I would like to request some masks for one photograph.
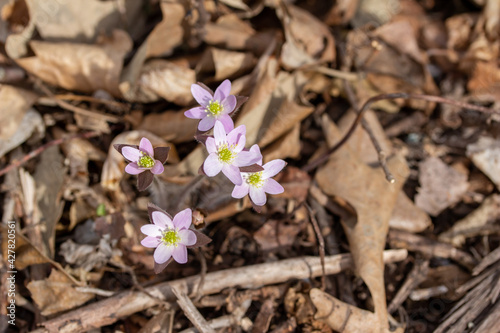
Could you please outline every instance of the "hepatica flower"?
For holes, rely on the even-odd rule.
[[[232,197],[237,198],[242,198],[249,194],[251,201],[257,206],[262,206],[267,202],[266,194],[279,194],[284,192],[284,188],[275,180],[271,178],[280,172],[286,164],[286,162],[282,160],[278,159],[266,163],[263,167],[264,171],[254,172],[242,172],[243,183],[240,185],[236,185],[232,193]]]
[[[234,95],[230,95],[231,87],[231,82],[228,80],[224,80],[218,87],[213,94],[209,89],[199,84],[193,84],[191,87],[191,91],[194,98],[201,106],[193,108],[184,113],[186,117],[201,120],[198,125],[198,130],[205,132],[211,129],[215,125],[216,121],[220,121],[224,126],[227,132],[231,131],[234,127],[234,123],[229,114],[234,110],[237,104],[237,100]]]
[[[158,147],[153,149],[151,142],[145,137],[141,139],[139,146],[132,145],[118,144],[114,145],[114,148],[124,156],[129,162],[124,171],[132,175],[138,175],[138,187],[140,191],[145,190],[152,182],[155,174],[161,174],[164,170],[163,164],[167,161],[168,154],[170,147]]]
[[[212,177],[218,174],[222,171],[227,178],[236,185],[241,185],[243,181],[239,167],[249,166],[257,162],[262,158],[259,150],[243,151],[246,141],[245,135],[247,130],[244,125],[239,126],[226,134],[226,130],[221,122],[217,121],[214,127],[214,137],[208,137],[205,143],[209,155],[203,165],[203,171],[207,176]]]
[[[187,248],[203,246],[211,241],[209,237],[191,228],[192,222],[192,212],[189,208],[182,211],[175,215],[172,220],[170,215],[154,205],[148,204],[148,211],[152,224],[145,225],[141,227],[141,232],[148,236],[141,241],[142,245],[149,248],[155,248],[154,254],[155,268],[156,273],[160,272],[173,260],[181,264],[186,263],[188,259]]]

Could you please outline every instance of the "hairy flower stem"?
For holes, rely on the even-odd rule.
[[[381,100],[402,98],[403,99],[415,99],[424,100],[437,103],[447,104],[463,108],[467,108],[481,112],[492,114],[500,114],[500,110],[492,110],[488,108],[459,101],[457,101],[438,96],[407,93],[392,93],[388,94],[383,94],[372,97],[366,101],[358,113],[356,118],[347,132],[341,140],[321,156],[311,162],[302,168],[303,171],[309,172],[315,169],[326,161],[330,155],[339,149],[352,135],[363,118],[364,114],[373,103]]]

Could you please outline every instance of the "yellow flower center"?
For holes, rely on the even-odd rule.
[[[153,167],[155,163],[154,159],[149,156],[145,155],[139,159],[138,163],[137,163],[139,167],[146,168],[151,168]]]
[[[218,157],[221,162],[226,163],[231,163],[235,156],[235,153],[225,145],[221,147],[220,147],[218,151]]]
[[[246,178],[246,182],[251,186],[259,188],[263,186],[264,182],[264,181],[262,178],[262,172],[255,172],[257,173],[252,173],[248,176]]]
[[[179,236],[177,231],[170,229],[163,232],[161,240],[166,245],[173,246],[177,246],[179,241],[181,240],[181,237]]]
[[[206,111],[211,115],[215,117],[216,116],[220,115],[223,110],[223,106],[217,101],[215,101],[211,100],[206,108]]]

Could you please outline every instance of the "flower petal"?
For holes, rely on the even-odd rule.
[[[172,255],[175,261],[176,261],[180,264],[184,264],[186,263],[188,258],[187,254],[187,250],[186,246],[182,244],[178,244],[178,246],[173,248],[173,252]]]
[[[162,264],[168,261],[172,255],[172,251],[173,252],[175,247],[173,246],[168,246],[162,243],[160,243],[156,249],[153,256],[154,257],[154,261],[159,264]]]
[[[204,107],[195,107],[184,112],[184,115],[189,118],[194,119],[201,119],[207,116],[207,114]]]
[[[228,144],[226,133],[224,126],[220,121],[216,121],[215,123],[214,130],[214,137],[217,147],[220,147],[221,145]]]
[[[241,141],[243,143],[243,147],[236,152],[238,152],[242,150],[246,141],[246,136],[245,138],[246,132],[246,127],[243,125],[241,125],[236,128],[228,133],[227,136],[227,144],[231,146],[232,145],[239,145]]]
[[[160,238],[148,236],[142,240],[141,243],[144,247],[151,248],[156,248],[160,243]]]
[[[129,173],[127,174],[136,175],[141,173],[146,170],[144,169],[139,168],[139,167],[136,162],[132,162],[134,163],[129,163],[125,168],[125,172]]]
[[[213,98],[211,94],[203,88],[200,86],[196,84],[192,84],[191,87],[191,92],[196,101],[202,106],[205,107],[209,104],[209,101]]]
[[[191,230],[187,229],[183,229],[185,230],[180,230],[178,233],[181,239],[179,242],[179,243],[184,245],[187,246],[191,246],[195,244],[197,240],[196,234]]]
[[[267,200],[265,192],[263,188],[262,187],[260,188],[250,187],[249,192],[249,194],[250,198],[255,205],[259,206],[263,206],[266,202]]]
[[[215,143],[215,139],[211,137],[208,137],[205,143],[207,151],[210,154],[215,153],[217,152],[217,148]]]
[[[164,169],[164,167],[162,163],[158,160],[155,160],[155,164],[154,165],[151,169],[150,171],[154,174],[159,174],[163,173]]]
[[[232,119],[229,115],[225,114],[226,115],[222,115],[217,118],[224,126],[226,133],[228,133],[234,129],[234,123]]]
[[[261,158],[255,163],[262,166],[262,155],[260,149],[260,147],[256,144],[254,144],[249,150],[250,153],[256,155],[254,156],[258,156]]]
[[[216,121],[216,120],[214,117],[208,116],[202,119],[201,120],[198,125],[198,130],[205,132],[206,131],[210,130],[214,125]]]
[[[141,227],[141,232],[148,236],[152,237],[156,237],[160,236],[161,238],[163,228],[161,226],[153,224],[146,224]]]
[[[263,179],[265,179],[273,177],[277,174],[285,167],[286,163],[285,161],[280,159],[270,161],[263,166],[264,170],[262,174]]]
[[[262,157],[256,156],[250,152],[246,151],[241,151],[235,158],[233,165],[237,166],[238,167],[248,166],[254,164],[259,161],[259,159]]]
[[[222,102],[226,97],[230,95],[231,88],[231,84],[230,80],[226,79],[218,86],[214,94],[214,100],[220,101]]]
[[[245,197],[249,192],[249,186],[247,183],[243,182],[242,185],[236,185],[233,190],[231,195],[232,195],[233,198],[235,198],[239,199]]]
[[[239,168],[233,165],[229,165],[225,164],[227,165],[223,165],[222,170],[223,174],[234,184],[236,185],[240,185],[244,182],[243,181]]]
[[[191,209],[188,208],[178,213],[174,216],[173,223],[175,228],[178,229],[188,229],[192,222],[192,213]]]
[[[154,151],[153,147],[151,143],[147,138],[143,137],[140,142],[139,147],[140,150],[147,153],[150,157],[153,157],[154,155]]]
[[[174,225],[172,221],[169,216],[160,211],[154,211],[151,215],[154,224],[164,229],[166,228],[173,229]]]
[[[272,179],[267,179],[262,187],[265,192],[271,194],[280,194],[284,192],[284,190],[283,186],[279,184],[276,180]]]
[[[223,166],[221,162],[220,162],[216,153],[213,153],[208,156],[203,165],[203,170],[207,176],[212,177],[218,174],[219,174],[222,169]]]
[[[128,160],[132,162],[137,162],[142,155],[143,155],[141,151],[138,149],[131,147],[130,147],[127,146],[122,148],[122,153],[124,157]]]
[[[229,114],[233,112],[236,106],[237,102],[237,100],[235,96],[231,95],[229,95],[222,101],[223,111],[224,109],[224,114]]]

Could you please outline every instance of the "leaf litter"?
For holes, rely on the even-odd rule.
[[[17,0],[1,2],[0,50],[0,174],[2,178],[2,278],[8,278],[8,221],[16,222],[16,322],[15,331],[34,332],[106,330],[153,332],[158,325],[177,330],[276,332],[390,332],[492,332],[499,319],[498,276],[500,160],[499,153],[499,14],[497,1],[460,1],[451,5],[442,1],[293,1],[123,1],[47,1]],[[231,198],[232,185],[222,177],[207,178],[197,173],[207,154],[195,120],[185,118],[184,111],[196,106],[190,87],[198,81],[213,89],[226,79],[232,80],[232,95],[250,97],[233,115],[236,126],[246,125],[246,147],[259,143],[264,163],[283,158],[288,164],[276,178],[286,191],[270,197],[258,213],[247,198]],[[187,265],[173,263],[157,276],[151,250],[142,246],[141,227],[148,223],[148,201],[174,213],[194,207],[197,227],[213,241],[190,253]],[[137,145],[146,136],[154,146],[171,148],[164,170],[145,192],[136,191],[134,178],[124,172],[126,162],[112,144]],[[458,108],[429,99],[403,98],[378,100],[358,119],[359,108],[372,97],[385,93],[429,94],[489,109],[482,113],[472,106]],[[9,299],[2,284],[0,303],[4,315]],[[348,139],[334,152],[329,151],[347,135]],[[326,161],[310,168],[321,157]],[[15,81],[8,73],[18,71]]]

